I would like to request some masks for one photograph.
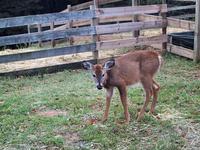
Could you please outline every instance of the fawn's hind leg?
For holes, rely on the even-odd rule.
[[[153,114],[155,113],[155,107],[157,102],[159,89],[160,89],[160,85],[154,80],[153,81],[153,87],[152,85],[153,93],[153,100],[151,106],[150,113]]]
[[[153,93],[153,88],[152,90],[153,83],[152,78],[148,77],[150,78],[146,78],[142,80],[141,81],[146,94],[145,101],[142,108],[141,109],[137,119],[139,121],[143,118],[146,108],[147,107],[150,100],[150,98]]]

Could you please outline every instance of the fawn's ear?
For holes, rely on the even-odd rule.
[[[115,62],[115,61],[116,60],[112,59],[110,60],[109,60],[106,62],[105,63],[103,66],[103,69],[108,70],[110,70],[113,66],[114,68]]]
[[[87,70],[91,70],[93,66],[93,64],[89,62],[84,61],[82,64],[82,67]]]

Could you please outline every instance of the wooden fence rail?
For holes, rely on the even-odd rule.
[[[6,28],[11,27],[22,26],[34,24],[41,24],[55,22],[71,20],[81,20],[90,19],[94,17],[95,17],[95,15],[93,11],[88,10],[84,10],[82,11],[67,12],[59,13],[53,13],[49,14],[37,15],[24,16],[20,17],[6,18],[0,19],[0,28]]]
[[[147,29],[160,28],[164,26],[167,26],[167,23],[164,21],[149,21],[147,22],[136,22],[126,23],[122,23],[111,25],[100,25],[96,26],[96,30],[97,34],[107,34],[116,33],[129,32],[139,30]]]
[[[87,52],[92,52],[96,50],[100,50],[115,48],[119,48],[131,46],[136,45],[149,45],[154,44],[167,42],[167,35],[159,35],[161,36],[145,37],[141,37],[125,39],[117,40],[105,41],[101,41],[94,43],[66,47],[49,49],[39,51],[35,51],[22,53],[5,55],[1,55],[0,58],[0,63],[6,63],[16,61],[22,61],[34,59],[44,58],[58,56],[70,54],[73,54]]]
[[[108,8],[100,8],[96,10],[96,16],[99,17],[103,17],[120,16],[130,15],[141,14],[145,14],[158,13],[162,12],[163,13],[167,12],[167,6],[165,4],[162,4],[158,5],[148,5],[140,6],[124,7]]]
[[[88,1],[90,2],[87,2],[73,6],[72,5],[72,9],[71,7],[72,11],[75,11],[89,8],[92,4],[93,5],[94,2],[92,1]],[[107,4],[112,3],[119,2],[123,0],[99,0],[98,3],[99,1],[99,5]],[[64,11],[66,11],[65,9]]]
[[[110,18],[111,21],[115,21],[113,20],[116,16],[116,18],[122,18],[129,15],[143,14],[158,13],[162,12],[165,13],[167,12],[167,5],[159,4],[161,5],[152,5],[140,6],[126,7],[108,8],[98,8],[94,13],[97,15],[94,17],[98,17],[100,20],[104,20],[104,22],[108,22],[107,20]],[[76,26],[86,25],[89,24],[89,21],[85,20],[74,20],[73,25],[73,26],[77,27]],[[67,20],[66,20],[55,21],[54,25],[64,25],[55,29],[56,30],[62,29],[66,27],[67,26],[63,24],[65,24],[69,21]],[[41,26],[44,27],[49,26],[52,24],[50,23],[43,23]],[[74,18],[70,19],[73,20],[73,19]],[[125,17],[124,20],[126,20]],[[90,16],[93,17],[95,16]]]
[[[126,39],[116,40],[107,41],[103,41],[97,42],[97,44],[96,48],[99,49],[104,49],[119,48],[132,46],[137,45],[149,45],[154,44],[163,43],[167,42],[168,38],[167,35],[159,35],[161,36],[145,37],[138,37]]]
[[[24,43],[28,43],[33,42],[50,40],[64,38],[74,36],[81,36],[99,34],[105,34],[116,33],[127,32],[135,30],[147,29],[152,28],[159,28],[167,24],[162,21],[150,21],[148,22],[141,22],[123,23],[111,25],[100,25],[95,27],[89,27],[73,28],[62,30],[52,30],[41,32],[25,34],[0,37],[0,46]],[[137,14],[165,12],[167,11],[166,5],[150,5],[145,6],[126,7],[112,8],[106,8],[94,10],[87,10],[76,12],[55,13],[51,14],[40,15],[20,17],[8,18],[4,19],[0,19],[0,28],[4,28],[29,24],[59,21],[68,20],[78,19],[81,20],[85,19],[85,20],[94,18],[98,17],[99,18],[104,18],[116,16],[126,16],[132,14]],[[84,17],[80,19],[82,15],[89,15]]]
[[[196,5],[190,5],[186,6],[180,6],[168,8],[168,12],[181,10],[194,9],[195,9]]]
[[[16,61],[21,61],[35,59],[51,57],[63,55],[70,54],[72,54],[84,52],[88,52],[94,50],[96,48],[96,44],[92,43],[90,44],[78,45],[74,46],[58,48],[43,50],[39,51],[35,51],[22,53],[15,54],[5,55],[0,56],[0,63],[6,63]]]
[[[188,30],[193,30],[194,32],[195,28],[195,22],[193,21],[182,20],[170,17],[167,17],[167,24],[169,27],[180,28]],[[163,18],[159,16],[149,15],[139,15],[139,20],[142,21],[157,20],[159,20]]]
[[[32,33],[28,34],[24,34],[8,36],[0,37],[0,46],[10,45],[14,44],[27,43],[32,42],[43,41],[55,39],[59,39],[66,38],[72,36],[85,36],[89,35],[96,34],[95,27],[84,27],[80,28],[72,28],[63,30],[59,30],[53,31],[52,30],[48,31]]]
[[[27,43],[41,41],[45,41],[54,39],[60,39],[72,36],[86,36],[98,34],[100,35],[105,34],[118,33],[125,32],[129,32],[137,30],[148,29],[156,28],[160,28],[164,26],[167,26],[167,22],[165,21],[150,21],[146,22],[139,22],[123,23],[107,25],[96,25],[98,26],[94,27],[95,26],[78,28],[73,28],[62,30],[51,31],[46,31],[38,33],[39,32],[27,34],[14,35],[10,36],[0,37],[0,46],[10,45],[14,44]]]
[[[94,3],[93,1],[89,1],[89,2],[82,3],[74,6],[70,6],[70,11],[77,11],[85,9],[89,9],[90,6],[94,4]],[[99,5],[110,4],[110,3],[114,3],[122,1],[123,0],[98,0]],[[62,25],[66,23],[66,21],[58,21],[60,22],[55,22],[54,25]],[[46,24],[41,24],[41,28],[42,27],[50,26],[52,24],[50,23],[44,23]],[[69,8],[66,9],[60,12],[69,12]],[[34,24],[32,28],[37,28],[34,26]]]
[[[111,34],[136,31],[145,29],[160,28],[164,28],[168,25],[166,19],[160,18],[156,18],[151,20],[145,21],[132,22],[133,15],[140,15],[156,13],[158,14],[167,12],[167,5],[163,4],[159,5],[152,5],[127,7],[109,8],[99,8],[88,10],[84,10],[73,12],[74,11],[67,12],[38,15],[20,17],[8,18],[0,19],[0,28],[5,28],[21,26],[28,25],[28,26],[37,24],[41,25],[43,24],[47,24],[51,26],[50,30],[38,32],[23,34],[8,36],[4,36],[0,37],[0,46],[24,43],[31,43],[38,42],[49,41],[53,44],[54,40],[70,38],[77,36],[90,36],[97,37],[101,35]],[[29,60],[50,57],[72,54],[86,52],[94,52],[99,50],[103,50],[113,48],[118,48],[136,45],[140,45],[158,43],[163,43],[167,42],[167,35],[159,35],[152,37],[133,37],[128,39],[124,39],[107,41],[94,40],[90,44],[74,45],[70,44],[68,47],[54,48],[42,50],[28,52],[24,52],[16,54],[4,55],[0,55],[0,63],[7,63],[12,62]],[[60,22],[71,23],[61,27],[55,29],[55,23]],[[113,19],[127,21],[131,22],[119,22],[113,24]],[[84,26],[76,28],[73,27],[77,24],[80,24]],[[99,24],[101,22],[106,23],[105,25]],[[94,23],[96,18],[99,22]],[[91,19],[93,23],[91,25]],[[98,59],[98,55],[97,57],[94,59]],[[111,24],[108,23],[112,22]]]

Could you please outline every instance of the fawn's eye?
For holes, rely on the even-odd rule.
[[[102,74],[102,77],[106,76],[104,75],[106,74]]]
[[[93,73],[93,77],[96,77],[95,73],[94,75]]]

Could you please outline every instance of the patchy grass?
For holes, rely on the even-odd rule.
[[[143,92],[141,88],[129,89],[129,99],[131,118],[130,125],[119,125],[114,122],[123,117],[123,109],[116,91],[111,104],[110,117],[106,123],[102,124],[95,121],[101,118],[104,109],[105,97],[105,91],[97,91],[93,83],[90,78],[90,74],[82,70],[74,71],[68,71],[40,76],[15,78],[0,78],[0,148],[9,148],[26,149],[30,148],[37,149],[54,149],[58,148],[71,149],[151,149],[159,150],[164,149],[199,149],[200,147],[200,92],[200,65],[196,65],[191,61],[168,54],[165,58],[165,63],[157,77],[162,87],[159,96],[159,101],[156,108],[158,115],[161,119],[157,119],[147,114],[141,122],[137,122],[135,117],[138,109],[143,103]]]

